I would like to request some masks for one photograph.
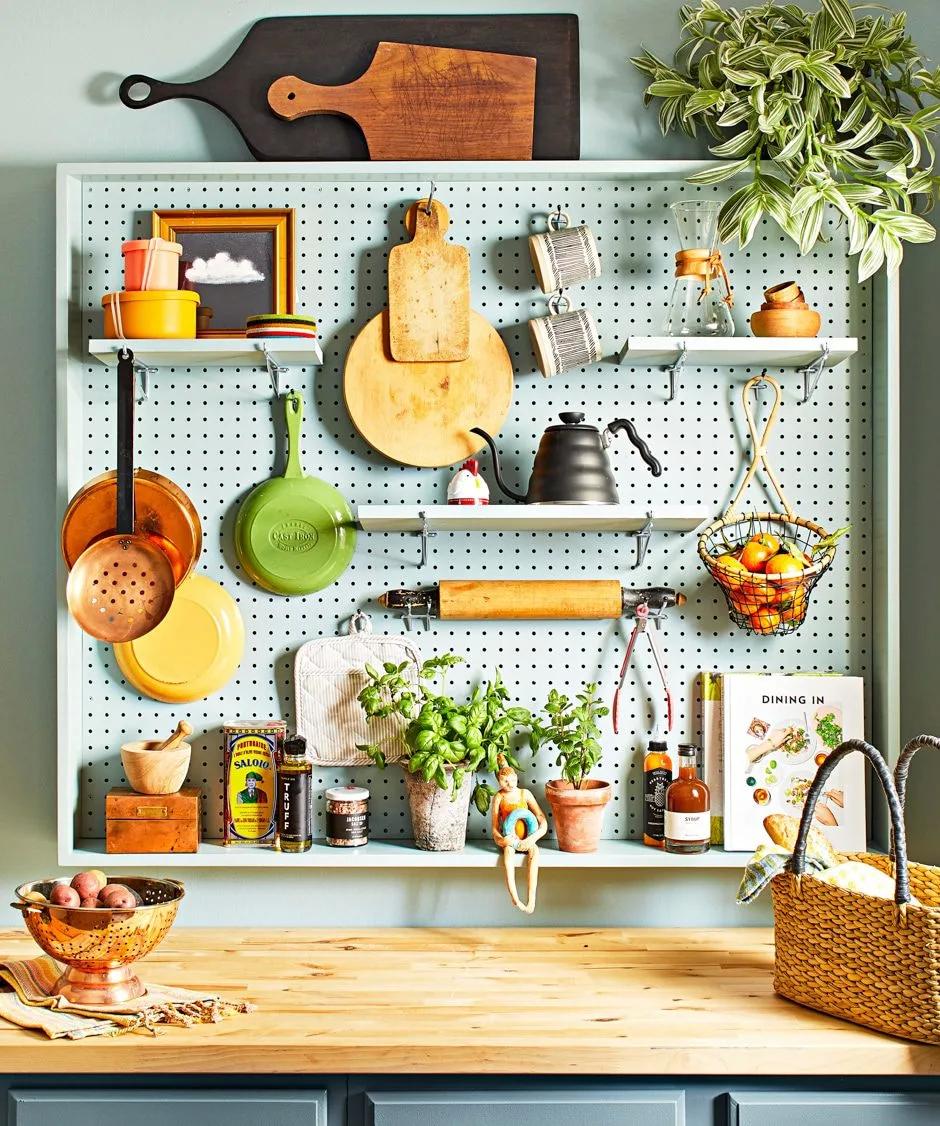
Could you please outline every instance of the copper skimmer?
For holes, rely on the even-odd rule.
[[[113,643],[131,641],[149,632],[165,617],[171,606],[175,589],[174,573],[167,556],[144,534],[135,533],[133,456],[134,406],[133,352],[125,348],[119,354],[117,374],[117,533],[94,542],[82,552],[69,574],[66,593],[70,613],[85,632],[100,640]]]

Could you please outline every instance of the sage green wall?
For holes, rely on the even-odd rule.
[[[117,81],[131,70],[184,80],[212,71],[229,56],[251,22],[266,15],[413,12],[426,6],[413,3],[322,4],[306,0],[161,0],[160,4],[138,0],[0,0],[4,65],[0,73],[0,265],[0,335],[4,387],[0,420],[0,524],[5,530],[0,562],[0,731],[4,845],[0,858],[0,888],[55,871],[55,600],[57,533],[54,480],[55,450],[53,318],[54,166],[61,161],[243,160],[247,155],[233,126],[208,107],[176,101],[135,115],[116,102]],[[182,918],[188,924],[243,925],[519,924],[522,918],[509,908],[496,871],[457,874],[277,872],[192,872]],[[938,400],[932,362],[940,344],[935,285],[936,250],[918,247],[905,268],[905,385],[918,388],[907,395],[905,487],[905,730],[940,729],[940,697],[933,685],[940,633],[935,571],[940,537],[934,521],[938,447],[933,426]],[[641,44],[668,55],[676,39],[678,0],[462,0],[446,11],[574,11],[581,17],[582,156],[589,159],[697,156],[699,148],[678,138],[661,139],[654,114],[643,109],[640,80],[625,60]],[[744,912],[732,904],[737,874],[544,873],[536,924],[729,925],[767,922],[767,905]],[[926,856],[935,805],[927,785],[913,786],[915,854]],[[940,54],[934,0],[910,2],[913,29],[928,50]],[[940,778],[939,763],[918,765],[919,779]]]

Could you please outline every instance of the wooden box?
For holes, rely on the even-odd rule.
[[[178,793],[166,795],[144,795],[127,788],[113,788],[106,796],[106,851],[110,854],[137,853],[193,853],[198,850],[201,834],[200,804],[201,790],[196,787],[183,787]]]

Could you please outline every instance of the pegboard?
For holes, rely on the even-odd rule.
[[[192,781],[205,789],[205,835],[221,835],[221,724],[228,720],[293,719],[292,655],[309,638],[334,634],[357,608],[371,613],[376,631],[399,632],[404,628],[374,602],[389,587],[423,585],[442,577],[620,577],[626,586],[670,585],[687,593],[688,605],[668,617],[663,642],[678,695],[675,740],[699,741],[696,676],[700,669],[869,673],[871,656],[871,314],[869,289],[854,284],[843,232],[830,225],[818,250],[803,259],[774,225],[764,224],[747,250],[726,252],[740,334],[766,285],[795,277],[823,318],[822,335],[859,337],[859,355],[823,375],[813,401],[797,406],[803,380],[794,372],[783,373],[784,405],[770,455],[798,511],[831,529],[851,522],[852,537],[815,590],[807,623],[785,638],[748,636],[733,629],[720,592],[698,562],[694,535],[654,533],[644,566],[633,571],[634,541],[623,535],[570,533],[442,533],[433,539],[429,567],[418,571],[416,540],[396,533],[360,533],[353,564],[334,586],[308,597],[282,598],[257,588],[240,572],[232,533],[239,502],[253,486],[284,467],[282,408],[263,369],[162,368],[137,414],[137,464],[167,474],[190,494],[203,522],[206,543],[198,567],[235,595],[249,638],[241,670],[221,694],[181,708],[152,702],[124,684],[109,646],[81,639],[79,727],[68,735],[70,768],[78,773],[76,837],[102,837],[105,792],[123,781],[118,747],[125,740],[163,736],[184,714],[194,726]],[[473,173],[434,166],[437,197],[451,211],[448,237],[471,250],[474,307],[498,328],[513,357],[516,382],[512,412],[498,438],[508,482],[524,487],[541,431],[565,409],[583,410],[591,423],[629,416],[665,468],[654,480],[625,440],[610,448],[622,502],[642,511],[679,507],[717,515],[740,476],[745,428],[738,397],[748,369],[686,369],[676,402],[667,403],[664,372],[604,363],[546,381],[537,373],[525,321],[548,310],[533,275],[525,239],[558,204],[594,231],[603,262],[602,278],[569,291],[574,303],[594,312],[607,356],[614,356],[628,335],[662,334],[677,243],[669,203],[683,196],[722,196],[727,188],[696,188],[681,181],[612,173],[587,164],[557,175],[543,165]],[[361,441],[342,406],[342,365],[355,332],[385,304],[387,249],[405,238],[401,219],[410,202],[427,194],[430,176],[371,168],[283,173],[245,165],[238,174],[188,166],[178,172],[124,169],[83,177],[68,236],[74,266],[69,352],[68,495],[114,463],[114,374],[87,355],[87,339],[101,335],[101,294],[122,287],[121,242],[149,235],[152,209],[297,208],[297,307],[321,322],[324,365],[296,374],[305,398],[303,467],[334,485],[354,504],[442,503],[452,469],[417,470],[388,462]],[[627,634],[627,622],[436,622],[431,632],[412,634],[424,655],[449,650],[468,656],[468,668],[450,679],[456,688],[498,666],[518,703],[538,707],[552,686],[568,693],[595,679],[610,703]],[[625,689],[620,737],[604,724],[604,762],[596,773],[615,784],[605,835],[621,839],[641,836],[643,749],[663,710],[648,652],[643,648]],[[411,834],[401,771],[329,769],[314,773],[315,836],[323,836],[323,789],[350,780],[370,787],[372,836],[397,840]],[[534,791],[555,774],[550,747],[522,775]],[[473,811],[470,835],[484,837],[484,821]]]

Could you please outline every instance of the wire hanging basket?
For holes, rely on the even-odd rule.
[[[730,616],[738,627],[760,635],[787,634],[797,630],[806,618],[812,589],[836,557],[835,542],[845,530],[830,535],[819,525],[796,515],[765,456],[770,436],[778,416],[782,397],[780,384],[766,373],[748,380],[741,395],[754,453],[745,477],[723,515],[704,529],[699,536],[698,551],[704,564],[725,595]],[[782,512],[739,512],[737,505],[761,466],[779,498]],[[775,397],[766,425],[759,435],[749,402],[749,394],[765,383],[773,389]]]

